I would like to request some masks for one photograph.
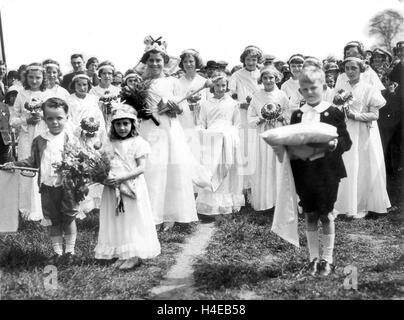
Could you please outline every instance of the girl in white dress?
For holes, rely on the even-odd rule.
[[[70,94],[67,90],[59,85],[60,79],[62,75],[59,64],[56,60],[48,59],[42,62],[46,72],[47,80],[47,89],[48,97],[56,97],[66,101]]]
[[[225,72],[215,72],[212,79],[214,85],[213,90],[214,96],[201,104],[201,109],[199,119],[199,125],[202,130],[201,134],[205,137],[203,144],[203,149],[206,154],[206,159],[210,160],[214,158],[213,162],[203,161],[211,169],[213,177],[213,190],[201,190],[198,194],[196,202],[197,206],[197,210],[199,214],[207,215],[228,214],[239,211],[244,204],[243,185],[242,176],[239,174],[241,155],[240,143],[238,131],[240,127],[240,112],[238,102],[233,99],[226,93],[227,89],[227,81]]]
[[[253,209],[258,211],[270,209],[276,205],[277,187],[277,181],[280,176],[281,163],[271,147],[260,137],[260,134],[267,130],[287,124],[290,120],[289,101],[285,93],[277,88],[276,82],[281,81],[282,76],[280,72],[273,67],[267,67],[261,70],[261,74],[259,81],[264,84],[264,89],[257,91],[252,97],[247,116],[250,127],[256,130],[256,137],[257,153],[255,170],[251,182],[251,205]],[[265,121],[262,115],[262,107],[267,104],[279,105],[282,111],[281,116],[275,121]]]
[[[256,157],[255,152],[255,133],[253,130],[249,130],[247,118],[247,110],[253,93],[261,88],[257,81],[260,75],[260,72],[258,66],[262,58],[262,50],[255,46],[247,46],[244,50],[240,57],[240,60],[243,65],[242,69],[235,72],[229,79],[229,87],[231,95],[234,98],[239,102],[241,118],[241,123],[240,138],[242,150],[242,154],[245,161],[243,179],[243,189],[250,189],[250,180]]]
[[[281,85],[281,90],[285,92],[289,100],[289,105],[290,113],[292,113],[300,107],[300,103],[303,99],[303,96],[300,94],[299,89],[300,87],[298,78],[302,70],[304,61],[305,59],[303,55],[299,54],[294,54],[289,58],[288,62],[292,76],[285,82]]]
[[[121,89],[113,85],[112,84],[113,76],[115,71],[115,67],[112,63],[108,61],[104,61],[99,65],[98,70],[98,74],[100,81],[98,85],[91,88],[89,93],[98,97],[99,101],[99,106],[102,112],[103,113],[107,131],[109,130],[111,119],[111,107],[110,100],[117,99]]]
[[[71,128],[80,143],[84,146],[101,148],[107,139],[107,135],[105,129],[105,123],[103,115],[98,105],[98,98],[88,93],[91,87],[91,78],[84,72],[78,72],[73,78],[69,89],[75,93],[69,95],[67,102],[69,106],[69,116]],[[86,213],[88,213],[94,209],[100,209],[101,197],[103,189],[103,185],[99,184],[94,184],[89,187],[89,193],[84,200],[80,202],[79,211],[79,218],[84,218]],[[98,122],[99,126],[97,132],[93,135],[85,133],[80,126],[83,119],[91,120],[93,118],[94,122]]]
[[[377,74],[370,66],[365,64],[365,69],[363,73],[362,71],[361,77],[361,81],[367,83],[381,91],[385,89],[383,84]],[[344,48],[344,59],[349,56],[357,56],[359,55],[364,56],[364,48],[362,43],[358,41],[351,41],[346,44]],[[343,73],[338,76],[335,87],[340,87],[350,80],[349,79],[346,73]]]
[[[144,175],[146,164],[146,158],[150,151],[150,146],[137,132],[137,119],[133,108],[127,104],[113,110],[111,118],[112,123],[109,143],[105,150],[113,155],[111,162],[111,170],[105,182],[106,186],[103,191],[100,213],[100,226],[97,245],[95,249],[95,259],[106,259],[119,258],[115,265],[122,269],[130,269],[140,264],[140,259],[146,259],[153,258],[160,254],[161,250],[153,218],[152,209]],[[120,199],[117,199],[116,189],[120,190]]]
[[[203,67],[202,59],[197,51],[193,49],[189,49],[181,52],[179,67],[186,73],[180,77],[175,88],[174,94],[177,96],[184,97],[203,86],[205,85],[206,79],[195,72]],[[199,160],[200,156],[199,137],[195,129],[198,120],[200,105],[202,102],[207,100],[208,93],[208,89],[204,89],[188,100],[180,103],[183,113],[178,116],[180,122],[186,135],[188,144],[190,147],[196,159]]]
[[[180,99],[174,97],[175,83],[177,79],[164,76],[164,65],[170,60],[164,49],[157,42],[146,51],[141,59],[142,63],[146,64],[145,77],[150,83],[148,104],[149,109],[139,112],[138,116],[142,118],[139,133],[151,146],[151,152],[145,172],[145,176],[149,191],[156,225],[162,224],[163,230],[169,230],[175,222],[187,223],[198,220],[193,189],[193,182],[196,183],[196,162],[188,146],[184,132],[178,119],[178,115],[181,111],[180,107],[172,101]],[[151,119],[152,114],[161,124],[157,126]],[[161,106],[162,97],[166,103]],[[168,110],[163,107],[169,106]]]
[[[349,57],[344,60],[345,73],[350,81],[341,84],[335,88],[336,93],[341,89],[352,93],[353,97],[352,103],[346,112],[347,118],[347,129],[350,135],[352,141],[352,145],[351,149],[343,154],[343,159],[347,173],[347,178],[341,181],[335,208],[338,213],[346,214],[358,218],[364,217],[370,211],[378,213],[385,213],[390,206],[390,202],[386,189],[386,176],[384,158],[380,135],[377,124],[379,109],[384,106],[386,102],[378,89],[370,85],[360,78],[365,69],[363,60],[357,57]]]
[[[47,97],[45,75],[45,71],[40,63],[32,63],[27,66],[25,79],[23,83],[24,89],[19,91],[13,106],[14,111],[11,118],[10,124],[19,131],[18,150],[18,160],[25,159],[29,157],[31,153],[31,145],[33,140],[36,136],[45,132],[47,128],[42,116],[42,111],[38,110],[32,112],[27,110],[26,106],[38,104],[45,101]],[[36,179],[28,177],[20,176],[18,195],[19,210],[24,218],[35,221],[43,219],[40,195]]]

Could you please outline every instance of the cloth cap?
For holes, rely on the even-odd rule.
[[[390,53],[385,50],[380,48],[377,48],[373,50],[373,55],[377,54],[382,55],[383,55],[389,58],[390,62],[392,58],[392,57]]]
[[[404,41],[399,41],[398,43],[397,41],[396,48],[397,49],[404,48]]]
[[[222,67],[226,67],[228,64],[228,62],[221,60],[222,61],[217,61],[216,64],[217,66]]]
[[[208,60],[210,61],[207,61],[206,68],[211,68],[216,69],[218,67],[218,63],[217,65],[216,61],[212,60]]]

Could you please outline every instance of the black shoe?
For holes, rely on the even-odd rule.
[[[307,273],[313,276],[318,272],[318,264],[319,266],[318,258],[314,258],[309,264],[307,268]]]
[[[55,253],[54,255],[47,260],[47,264],[50,265],[55,265],[59,264],[62,257],[63,256]]]
[[[76,255],[75,255],[70,252],[66,253],[62,256],[62,263],[65,265],[71,265],[78,264],[79,262],[79,260]]]
[[[321,276],[327,276],[334,271],[334,266],[325,260],[323,259],[321,259],[318,266],[319,274]]]

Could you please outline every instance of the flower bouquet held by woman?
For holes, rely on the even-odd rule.
[[[274,126],[276,121],[278,121],[285,125],[287,124],[285,119],[282,115],[283,111],[280,105],[279,104],[267,103],[261,109],[261,114],[264,120],[273,126]]]
[[[349,110],[352,103],[353,99],[352,93],[349,93],[342,89],[340,90],[338,90],[337,94],[334,96],[333,103],[337,108],[344,112],[345,117],[345,121],[347,118],[347,111]]]
[[[138,119],[139,118],[147,120],[150,119],[154,122],[156,126],[159,126],[160,124],[150,111],[150,110],[147,104],[149,97],[148,92],[150,87],[151,81],[149,80],[142,80],[141,77],[134,73],[134,75],[137,81],[130,87],[127,85],[122,88],[120,95],[120,100],[124,103],[128,104],[134,108],[137,112]]]

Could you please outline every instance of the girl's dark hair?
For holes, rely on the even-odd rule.
[[[115,68],[114,64],[110,61],[106,60],[106,61],[101,62],[98,67],[98,76],[101,77],[102,69],[103,66],[110,66],[114,69],[113,74],[114,75],[116,71]]]
[[[99,61],[96,57],[93,57],[89,58],[86,64],[86,69],[88,69],[90,65],[91,64],[97,62],[95,63],[99,63]]]
[[[109,136],[111,140],[121,140],[126,139],[132,137],[134,137],[138,135],[138,132],[136,128],[135,121],[132,119],[128,119],[131,123],[131,130],[129,134],[127,136],[123,137],[119,136],[119,135],[116,131],[114,126],[114,122],[122,119],[118,119],[114,121],[112,121],[110,129]]]
[[[46,107],[55,109],[59,108],[63,108],[63,109],[67,115],[68,113],[69,107],[65,100],[58,98],[54,97],[46,100],[42,105],[42,109],[44,112],[44,117],[45,115],[45,109]]]
[[[70,92],[75,92],[75,84],[78,79],[74,79],[76,80],[70,82],[69,87]],[[92,87],[91,80],[87,79],[88,78],[84,78],[82,79],[86,79],[88,86],[88,91],[86,92],[89,92]],[[76,75],[84,75],[88,76],[86,72],[82,71],[80,71],[75,74]]]
[[[195,61],[195,69],[201,69],[203,66],[203,62],[201,56],[197,53],[186,52],[180,55],[180,61],[178,67],[182,70],[184,70],[183,63],[186,57],[193,57]]]
[[[156,49],[152,49],[144,53],[140,61],[144,64],[146,64],[148,59],[149,59],[151,53],[152,54],[161,54],[163,58],[164,62],[164,64],[166,64],[168,63],[170,59],[168,55],[165,53],[161,51]]]
[[[43,80],[40,86],[40,91],[45,91],[47,88],[47,82],[45,69],[43,68],[41,63],[32,63],[27,66],[27,67],[32,66],[37,66],[43,69],[42,71],[43,79]],[[24,89],[29,90],[30,90],[30,88],[28,84],[27,77],[29,70],[27,70],[25,74],[24,78],[22,82]]]

